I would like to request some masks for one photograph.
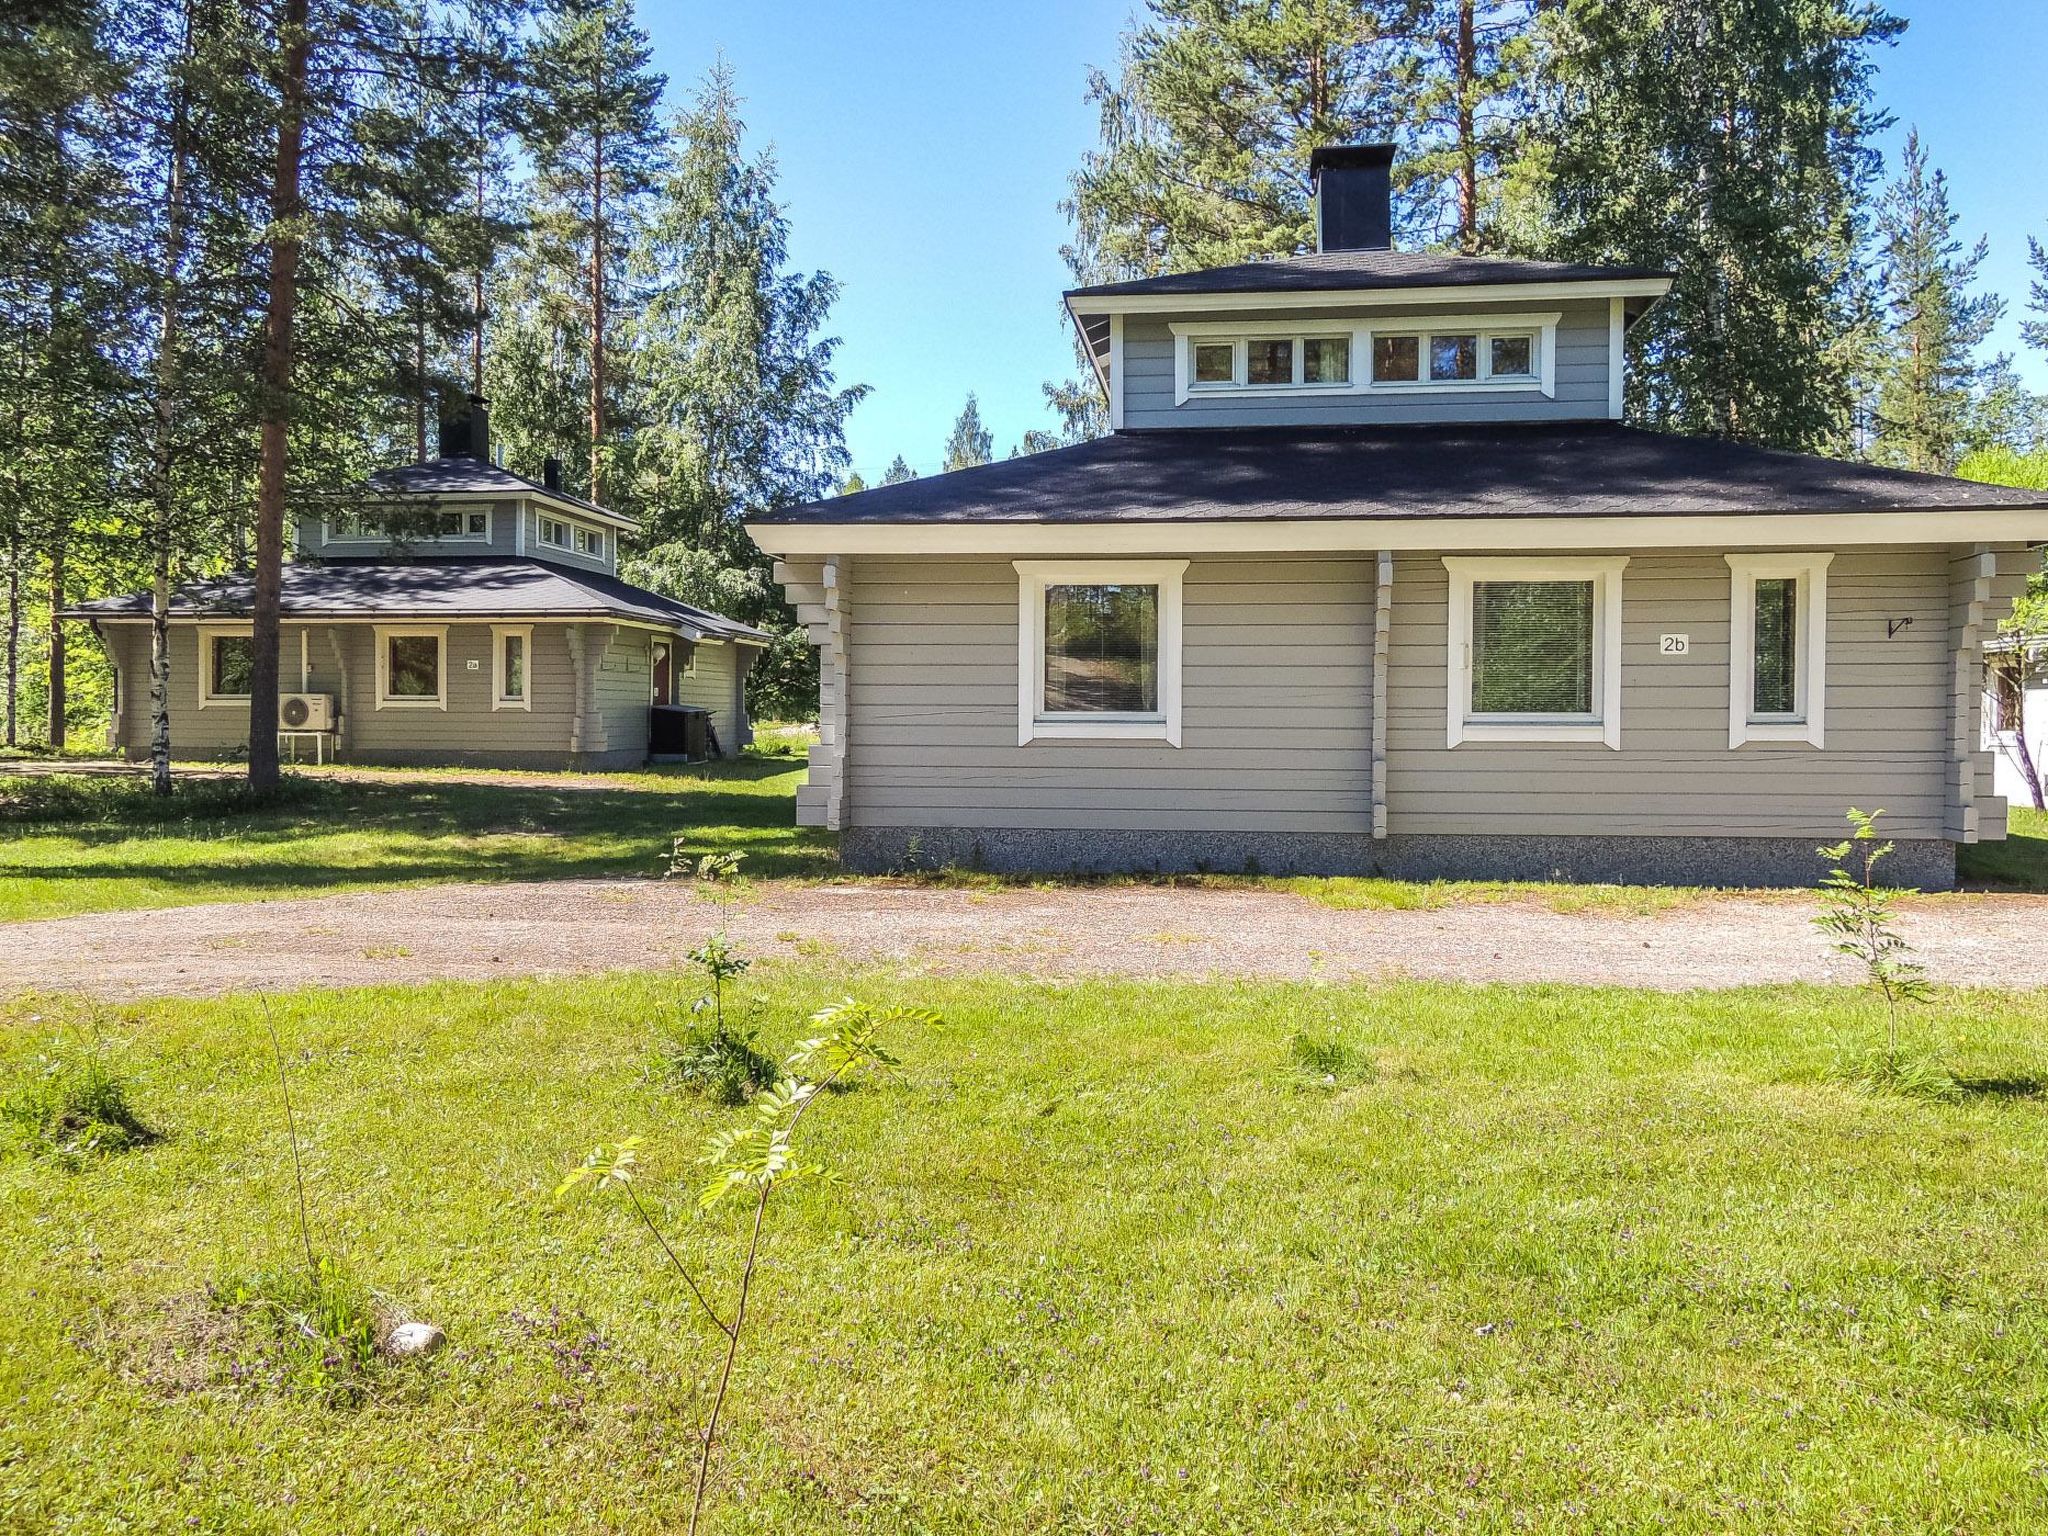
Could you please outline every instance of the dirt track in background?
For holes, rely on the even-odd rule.
[[[1855,978],[1812,930],[1810,897],[1707,897],[1652,916],[1554,912],[1539,897],[1407,911],[1337,911],[1280,890],[1215,890],[1133,886],[994,890],[762,883],[733,915],[734,937],[754,954],[957,973],[988,969],[1035,976],[1407,977],[1479,981],[1558,981],[1677,989]],[[299,899],[98,914],[7,925],[0,933],[0,993],[44,989],[122,997],[667,968],[713,928],[717,913],[688,886],[644,881],[565,881],[402,889]],[[1936,981],[2015,987],[2048,986],[2048,897],[1950,896],[1905,904],[1903,924]]]

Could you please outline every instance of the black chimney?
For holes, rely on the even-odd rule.
[[[490,462],[490,446],[486,398],[479,395],[467,395],[460,406],[444,409],[439,428],[439,449],[441,458],[468,458],[483,462]]]
[[[1396,149],[1394,144],[1323,145],[1312,152],[1309,171],[1315,192],[1318,252],[1391,249],[1391,167]]]
[[[550,491],[561,491],[562,485],[563,461],[558,457],[550,455],[543,460],[543,487]]]

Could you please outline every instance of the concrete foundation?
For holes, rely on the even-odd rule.
[[[989,828],[856,827],[842,833],[841,859],[850,871],[877,873],[952,867],[1018,874],[1241,873],[1377,876],[1419,880],[1513,880],[1786,888],[1814,886],[1827,867],[1816,851],[1824,839],[1546,836],[1491,837],[1398,836],[1377,840],[1362,835]],[[1942,840],[1905,840],[1879,868],[1890,884],[1926,890],[1952,890],[1956,881],[1955,846]]]

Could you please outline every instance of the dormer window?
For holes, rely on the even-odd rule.
[[[1175,404],[1206,394],[1298,396],[1447,391],[1554,393],[1554,363],[1559,313],[1480,315],[1440,317],[1358,315],[1336,319],[1169,321],[1175,340]]]
[[[1288,390],[1350,386],[1353,336],[1348,334],[1264,334],[1190,341],[1190,384],[1194,390]]]
[[[547,515],[541,515],[538,520],[538,537],[541,544],[549,547],[572,551],[592,558],[603,559],[605,554],[605,536],[602,530]]]
[[[1372,384],[1442,387],[1465,384],[1534,385],[1539,382],[1537,362],[1542,336],[1537,329],[1485,330],[1459,328],[1400,334],[1374,329]]]
[[[594,558],[602,559],[604,555],[604,536],[601,531],[579,526],[574,529],[576,551]]]
[[[423,537],[434,540],[487,540],[490,532],[490,514],[488,508],[440,509],[425,518],[422,531],[415,535],[410,531],[421,523],[410,515],[394,516],[395,530],[364,514],[340,513],[326,518],[324,538],[328,541],[379,541],[389,538]]]

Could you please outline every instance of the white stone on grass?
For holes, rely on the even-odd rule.
[[[443,1329],[429,1323],[407,1322],[393,1327],[386,1337],[385,1346],[388,1354],[399,1358],[422,1357],[435,1353],[447,1342]]]

